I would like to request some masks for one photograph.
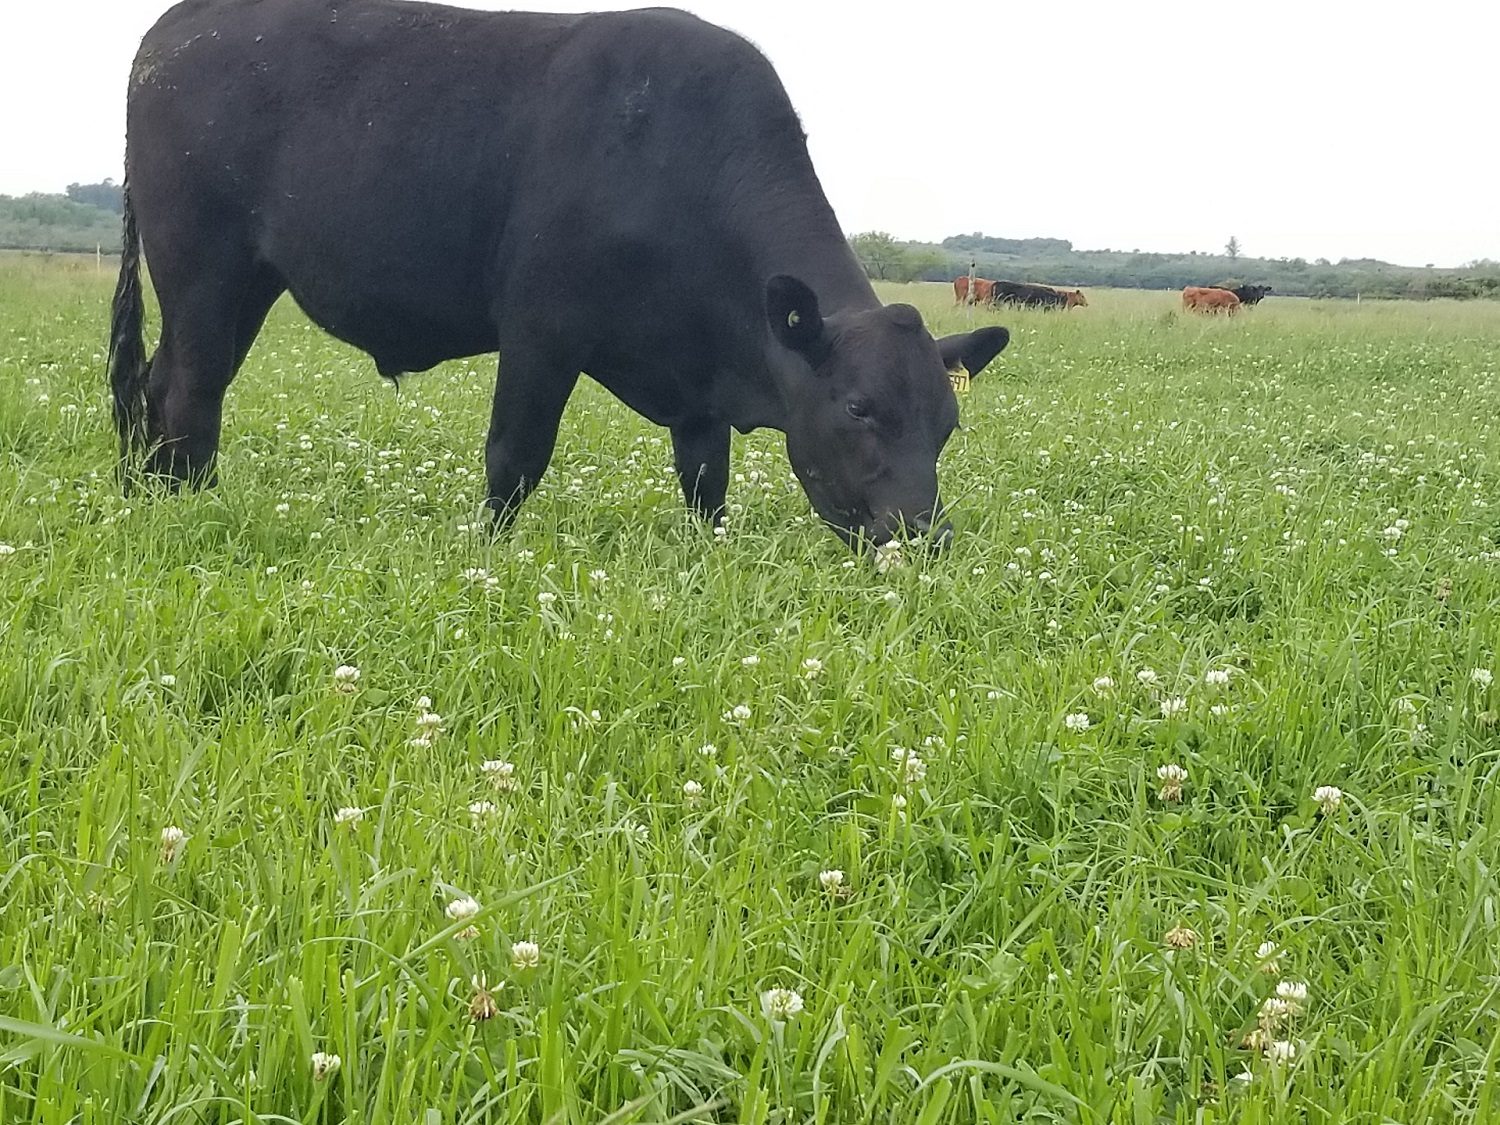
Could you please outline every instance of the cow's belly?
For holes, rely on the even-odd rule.
[[[496,351],[495,331],[486,318],[463,314],[460,309],[441,309],[417,297],[390,288],[362,287],[347,277],[334,276],[326,280],[288,278],[291,294],[310,319],[336,337],[370,355],[384,376],[426,370],[444,361]]]

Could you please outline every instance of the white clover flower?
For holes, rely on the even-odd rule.
[[[761,1003],[763,1012],[772,1021],[783,1022],[796,1016],[805,1010],[802,997],[794,990],[783,988],[776,988],[762,992]]]
[[[480,767],[481,773],[490,783],[495,790],[503,792],[516,791],[519,787],[519,781],[515,776],[515,764],[502,760],[485,760]]]
[[[357,827],[364,815],[364,808],[350,806],[337,809],[333,818],[334,824],[342,826]]]
[[[1209,669],[1204,676],[1204,682],[1207,686],[1220,688],[1229,686],[1231,678],[1231,669]]]
[[[752,710],[747,704],[739,704],[724,714],[723,718],[727,721],[736,722],[738,723],[748,721],[752,715]]]
[[[699,755],[706,758],[712,758],[716,756],[718,752],[717,747],[711,743],[704,743],[698,750]]]
[[[1182,697],[1169,697],[1161,700],[1160,708],[1163,718],[1171,718],[1183,714],[1188,708],[1187,700]]]
[[[335,1074],[341,1068],[341,1059],[338,1054],[320,1052],[314,1052],[311,1058],[311,1067],[314,1080],[320,1082]]]
[[[445,914],[452,921],[468,921],[475,917],[481,909],[480,905],[473,897],[461,896],[450,901],[445,908]]]
[[[1220,703],[1216,703],[1210,706],[1209,711],[1212,716],[1216,718],[1222,718],[1232,713],[1233,708],[1226,704]]]
[[[423,695],[415,701],[415,708],[419,714],[425,713],[431,711],[433,704],[432,700],[429,696]]]
[[[1090,729],[1091,723],[1089,715],[1083,711],[1066,715],[1064,719],[1064,725],[1067,730],[1074,733],[1082,733]]]
[[[1170,763],[1158,767],[1157,775],[1162,784],[1158,795],[1160,800],[1167,802],[1181,801],[1183,786],[1188,776],[1187,770],[1179,764]]]
[[[760,662],[760,657],[756,654],[750,654],[741,659],[742,666],[749,667],[756,667]]]
[[[1094,679],[1092,686],[1094,691],[1098,694],[1103,695],[1113,691],[1116,685],[1114,679],[1110,676],[1106,675],[1102,675]]]
[[[356,689],[361,676],[360,668],[350,665],[340,665],[335,670],[333,676],[335,688],[340,692],[346,694],[353,693]]]
[[[167,826],[162,829],[160,834],[161,854],[162,862],[170,864],[176,859],[187,837],[186,833],[178,826]]]
[[[1256,958],[1259,963],[1261,971],[1268,975],[1279,975],[1280,971],[1279,956],[1279,948],[1274,941],[1265,941],[1258,946],[1256,953]]]
[[[890,540],[875,549],[874,562],[877,572],[884,574],[890,570],[904,566],[905,561],[899,541],[895,540]]]
[[[814,657],[808,657],[803,660],[801,665],[804,677],[808,679],[816,678],[823,671],[823,666],[822,661]]]
[[[164,673],[158,677],[158,684],[165,688],[170,688],[175,687],[177,681],[175,675]]]
[[[1273,1033],[1277,1030],[1295,1014],[1296,1008],[1286,1000],[1278,996],[1271,996],[1264,1000],[1258,1012],[1258,1024],[1264,1032]]]
[[[1301,1010],[1309,995],[1309,987],[1305,981],[1291,981],[1283,980],[1277,984],[1275,992],[1277,998],[1286,1003],[1290,1012],[1294,1014]]]
[[[1296,1043],[1286,1040],[1271,1040],[1265,1043],[1263,1050],[1266,1059],[1273,1064],[1284,1064],[1292,1062],[1295,1058],[1298,1052]]]
[[[1200,939],[1198,934],[1190,928],[1180,924],[1164,934],[1164,942],[1171,948],[1181,950],[1192,949],[1197,945]]]
[[[1327,785],[1316,787],[1313,793],[1313,799],[1319,806],[1321,814],[1325,816],[1330,816],[1338,812],[1343,800],[1343,793],[1338,787]]]
[[[477,825],[495,816],[498,812],[498,806],[491,802],[482,800],[471,803],[467,808],[472,821]]]
[[[699,781],[689,779],[682,784],[682,792],[684,799],[688,805],[697,805],[702,799],[704,792],[704,787]]]
[[[687,658],[679,655],[673,657],[671,663],[674,668],[680,668],[686,665],[687,661]]]
[[[1159,681],[1159,676],[1152,668],[1144,668],[1136,673],[1137,681],[1143,686],[1148,687],[1152,687],[1157,685]]]
[[[1493,682],[1493,674],[1490,669],[1476,667],[1471,671],[1470,676],[1471,682],[1481,690],[1489,688]]]
[[[469,1014],[472,1021],[481,1022],[494,1018],[500,1011],[492,993],[503,987],[503,982],[492,987],[483,973],[472,976],[471,981],[474,993],[469,1006]]]
[[[609,576],[605,570],[600,568],[589,571],[589,577],[592,582],[599,584],[603,584],[609,580]]]
[[[7,543],[0,543],[0,560],[8,559],[17,553],[17,548]]]
[[[537,594],[537,600],[538,604],[544,607],[553,605],[558,599],[558,595],[550,591],[543,591]]]
[[[925,779],[927,772],[926,764],[915,751],[899,747],[893,747],[890,752],[890,759],[900,767],[903,781],[906,785],[918,784]]]
[[[537,968],[540,962],[540,949],[537,943],[529,941],[517,941],[511,945],[511,962],[513,970],[520,972]]]
[[[1382,534],[1387,540],[1394,542],[1402,538],[1405,529],[1393,525],[1385,528]]]
[[[818,881],[822,889],[830,895],[839,895],[844,888],[845,876],[843,870],[831,869],[822,871],[818,874]]]

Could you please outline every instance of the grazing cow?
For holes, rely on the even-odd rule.
[[[1009,344],[1010,334],[1006,328],[996,326],[977,329],[971,333],[947,337],[939,341],[940,354],[956,390],[960,392],[967,390],[970,379],[977,376]]]
[[[974,281],[974,303],[979,304],[993,304],[995,281],[976,277]],[[954,280],[955,304],[963,304],[969,295],[969,279],[967,275],[962,275]]]
[[[845,238],[814,171],[798,117],[770,63],[743,38],[681,11],[662,9],[577,15],[477,11],[403,0],[195,0],[172,7],[144,37],[129,79],[123,261],[113,306],[109,370],[128,486],[139,465],[171,486],[212,484],[224,395],[276,299],[287,290],[315,323],[365,352],[387,378],[496,350],[502,356],[485,450],[488,505],[503,528],[548,468],[565,404],[583,372],[670,434],[684,497],[705,517],[718,521],[725,506],[731,430],[781,429],[791,465],[817,513],[849,544],[886,542],[900,532],[951,536],[938,491],[937,460],[959,418],[942,351],[966,345],[932,339],[915,307],[881,304]],[[141,253],[148,259],[163,318],[160,346],[148,362],[142,338]],[[582,289],[555,282],[586,265],[591,282]]]
[[[994,303],[1045,309],[1087,307],[1087,302],[1081,290],[1062,292],[1047,286],[1025,283],[998,281],[994,283]]]
[[[1183,306],[1186,311],[1198,311],[1214,314],[1222,312],[1232,316],[1240,309],[1240,300],[1233,291],[1218,288],[1189,286],[1183,289]]]

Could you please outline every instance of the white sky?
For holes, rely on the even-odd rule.
[[[845,230],[885,229],[903,238],[935,240],[954,233],[1066,237],[1079,248],[1218,251],[1232,233],[1255,256],[1376,257],[1407,264],[1455,265],[1479,257],[1500,258],[1500,128],[1493,87],[1500,70],[1500,5],[1490,0],[1431,0],[1397,5],[1386,0],[928,0],[900,5],[870,0],[679,0],[679,5],[744,33],[775,63],[808,130],[814,162]],[[167,0],[0,0],[0,193],[59,191],[69,182],[121,177],[125,81],[136,44]],[[471,0],[471,6],[581,11],[608,5],[537,0]]]

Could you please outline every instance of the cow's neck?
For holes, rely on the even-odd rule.
[[[764,318],[764,287],[771,277],[782,274],[793,276],[807,284],[817,296],[823,318],[879,307],[881,303],[820,192],[815,200],[805,199],[795,206],[773,189],[757,199],[742,243],[747,269],[743,275],[746,287],[738,298],[757,313],[747,324],[754,338],[746,341],[752,354],[760,354],[760,362],[741,373],[732,423],[742,432],[762,426],[786,431],[794,398],[789,381],[807,377],[805,364],[775,341]]]

